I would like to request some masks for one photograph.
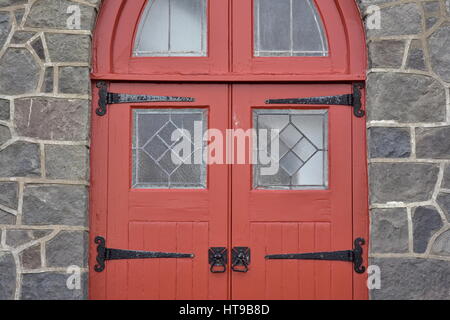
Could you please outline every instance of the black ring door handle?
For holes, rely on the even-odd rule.
[[[213,273],[225,273],[227,268],[228,258],[228,250],[224,247],[212,247],[214,248],[210,248],[208,253],[210,268],[210,272]]]
[[[225,273],[226,271],[226,265],[220,264],[211,264],[210,271],[212,273]],[[214,267],[220,267],[223,269],[217,269]]]
[[[232,267],[231,267],[234,272],[246,273],[249,271],[250,257],[250,248],[246,247],[234,247],[232,251]]]

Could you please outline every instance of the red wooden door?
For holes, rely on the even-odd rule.
[[[228,231],[228,167],[221,165],[209,165],[206,170],[206,186],[197,188],[178,186],[185,173],[179,169],[170,177],[173,188],[167,189],[163,187],[167,180],[156,186],[149,185],[137,186],[134,181],[143,182],[158,178],[154,173],[148,173],[143,163],[141,172],[136,172],[136,160],[139,164],[149,153],[153,159],[159,159],[164,150],[160,150],[164,139],[168,144],[166,130],[173,130],[173,125],[180,127],[188,121],[192,111],[205,113],[204,125],[225,131],[228,123],[227,85],[208,85],[207,89],[200,85],[112,84],[109,91],[133,94],[149,94],[163,96],[176,96],[195,97],[195,102],[120,104],[108,106],[108,203],[107,226],[105,237],[109,248],[149,251],[184,253],[191,253],[196,256],[192,259],[161,259],[108,261],[103,275],[106,279],[106,288],[103,297],[109,299],[226,299],[228,295],[228,273],[218,274],[210,273],[208,266],[208,247],[227,247]],[[184,112],[176,118],[172,114],[169,125],[163,118],[168,113]],[[135,120],[135,111],[141,112],[144,116],[141,120]],[[132,152],[143,153],[142,159],[137,160]],[[137,142],[132,135],[137,135],[142,141]],[[146,121],[145,112],[151,112]],[[154,167],[168,165],[162,162]],[[171,173],[174,169],[170,167],[166,170]],[[138,179],[136,175],[144,177]]]
[[[349,250],[353,248],[352,233],[352,108],[343,106],[324,106],[270,105],[264,104],[267,99],[326,96],[351,93],[351,85],[300,85],[234,85],[233,104],[233,129],[261,128],[265,122],[274,124],[280,130],[280,169],[284,172],[284,177],[254,177],[258,174],[250,164],[232,166],[232,247],[249,247],[251,251],[251,262],[247,273],[233,272],[232,277],[232,299],[353,299],[353,265],[348,262],[282,260],[265,260],[267,254],[283,254]],[[325,145],[317,139],[321,133]],[[316,179],[318,174],[323,174],[323,178]],[[322,156],[313,156],[319,152]],[[262,118],[257,117],[258,111]]]

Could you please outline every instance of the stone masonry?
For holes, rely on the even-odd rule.
[[[88,210],[90,103],[90,78],[91,35],[97,13],[99,0],[0,0],[0,299],[87,299]],[[68,6],[76,4],[81,8],[81,30],[72,30],[67,28]],[[82,283],[80,289],[69,290],[65,284],[71,274],[66,274],[69,266],[80,267]]]
[[[369,174],[371,217],[371,264],[380,266],[382,279],[381,290],[371,290],[371,299],[450,299],[450,101],[449,97],[450,77],[450,0],[404,1],[374,0],[359,0],[363,13],[371,5],[377,5],[381,10],[381,30],[367,30],[369,54],[369,69],[367,86]]]
[[[87,283],[89,152],[90,69],[91,38],[100,0],[0,0],[0,299],[87,299]],[[450,299],[450,12],[450,0],[357,0],[363,13],[370,4],[381,7],[381,30],[367,30],[369,52],[368,95],[368,124],[371,220],[371,263],[380,266],[382,274],[382,288],[371,292],[371,299]],[[69,290],[65,284],[69,276],[66,272],[69,266],[81,267],[83,281],[81,290]],[[67,28],[67,8],[75,3],[81,8],[81,31]]]

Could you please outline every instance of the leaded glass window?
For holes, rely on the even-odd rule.
[[[258,133],[256,144],[258,161],[254,168],[254,188],[259,189],[314,189],[328,189],[328,110],[309,110],[287,109],[273,110],[259,109],[254,111],[254,123]],[[276,158],[279,162],[279,171],[273,175],[263,175],[261,169],[269,165],[260,162],[260,152],[267,152],[263,155],[274,158],[272,147],[274,137],[268,134],[263,136],[268,141],[261,144],[262,137],[260,129],[269,130],[273,129],[278,130],[279,135],[274,138],[278,139],[279,149],[279,154]],[[261,148],[262,144],[268,147]]]
[[[207,127],[207,111],[202,109],[134,109],[133,114],[133,168],[132,187],[139,189],[167,189],[206,188],[206,178],[207,172],[203,157],[205,146],[203,142],[203,135]],[[189,154],[175,152],[174,148],[180,143],[182,138],[190,144]],[[195,153],[200,154],[200,164],[194,157]],[[184,134],[176,139],[177,135],[172,135],[176,131]],[[197,129],[197,138],[194,138]]]
[[[328,56],[328,45],[321,18],[315,6],[314,0],[254,0],[254,37],[255,41],[254,46],[254,55],[257,57],[278,57],[301,56]]]
[[[134,56],[207,56],[207,0],[149,0],[140,22],[134,49]]]

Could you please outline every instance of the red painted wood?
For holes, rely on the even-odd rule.
[[[228,124],[228,88],[223,85],[209,85],[207,89],[199,85],[113,84],[110,90],[134,94],[142,94],[194,96],[196,103],[154,103],[134,105],[126,104],[108,106],[108,115],[104,117],[93,116],[96,120],[109,122],[109,129],[99,126],[107,140],[102,149],[95,152],[93,160],[101,157],[107,171],[97,172],[94,163],[93,176],[104,181],[103,188],[108,188],[107,213],[103,210],[101,217],[105,219],[107,228],[100,229],[95,220],[93,222],[95,235],[101,235],[106,238],[107,246],[113,248],[153,251],[195,253],[195,259],[161,259],[118,261],[109,261],[103,274],[91,273],[92,286],[91,297],[99,299],[225,299],[228,295],[228,274],[213,274],[209,272],[207,258],[208,248],[214,246],[227,246],[228,234],[228,183],[228,166],[212,165],[208,167],[208,188],[204,190],[135,190],[131,188],[131,113],[133,108],[207,108],[210,115],[209,125],[220,130],[225,130]],[[93,194],[94,206],[97,193],[103,189],[97,187]],[[92,137],[100,145],[99,137],[100,131]],[[94,245],[91,252],[95,254]],[[107,290],[99,290],[105,286]]]
[[[264,260],[264,254],[295,253],[297,248],[306,251],[327,251],[348,250],[353,248],[352,215],[352,109],[344,106],[321,107],[329,109],[329,157],[330,185],[329,190],[308,191],[262,190],[252,190],[252,165],[235,165],[232,169],[232,210],[233,214],[232,233],[232,246],[247,246],[253,249],[251,269],[248,274],[233,273],[233,299],[249,299],[262,298],[254,283],[265,283],[264,299],[299,299],[303,297],[313,297],[319,299],[351,299],[353,295],[352,281],[353,273],[352,264],[343,262],[326,262],[322,261],[308,262]],[[233,96],[233,117],[234,129],[246,129],[252,128],[252,109],[257,108],[268,108],[264,101],[269,98],[321,96],[350,93],[352,89],[350,85],[235,85]],[[300,268],[302,272],[289,272],[296,268]],[[296,230],[307,228],[305,234]],[[288,108],[299,108],[297,105]]]
[[[104,7],[114,6],[116,7],[121,6],[120,15],[116,16],[114,20],[110,20],[110,16],[105,17],[109,22],[109,27],[105,26],[114,36],[110,37],[111,59],[111,63],[109,72],[134,75],[143,74],[172,74],[176,75],[187,74],[207,74],[214,70],[215,73],[225,73],[228,69],[228,1],[209,1],[208,12],[209,29],[208,32],[208,56],[204,57],[179,57],[175,58],[165,57],[133,57],[134,40],[138,29],[140,17],[148,0],[135,0],[131,1],[111,0],[105,0]],[[103,33],[102,24],[99,33]],[[99,39],[99,43],[103,43],[103,39]],[[99,67],[96,71],[102,72]]]
[[[348,45],[344,27],[335,1],[325,0],[316,0],[318,10],[323,19],[325,31],[329,40],[329,57],[284,57],[280,58],[264,57],[253,57],[253,45],[254,41],[253,24],[253,0],[233,0],[233,16],[234,20],[233,29],[233,71],[238,73],[263,74],[301,74],[305,75],[330,74],[348,74],[349,69],[348,62]]]
[[[243,74],[229,73],[221,75],[210,74],[200,75],[167,75],[163,74],[159,75],[151,75],[107,74],[94,73],[91,75],[93,80],[130,81],[147,81],[150,79],[154,82],[176,82],[180,81],[187,82],[201,82],[205,83],[212,82],[235,83],[246,82],[252,82],[256,83],[265,82],[322,82],[326,83],[335,82],[341,82],[364,81],[366,78],[366,74],[351,74],[347,75],[333,74],[335,75],[323,74],[300,75],[292,74],[276,74],[272,75],[264,74]]]
[[[90,269],[89,276],[89,299],[104,299],[106,296],[106,277],[105,273],[97,273],[93,271],[93,267],[96,263],[96,247],[93,241],[97,235],[102,235],[106,234],[106,222],[108,210],[107,199],[107,186],[108,172],[107,168],[108,160],[108,118],[104,117],[99,117],[95,115],[95,103],[91,113],[92,125],[91,143],[90,162],[91,167],[90,178],[90,212],[89,216],[90,228],[90,246],[89,265]],[[92,97],[94,102],[98,100],[98,91],[93,89]],[[91,85],[95,88],[95,82]]]
[[[352,118],[352,137],[353,151],[352,155],[353,175],[353,232],[354,238],[363,237],[366,241],[364,248],[364,265],[368,266],[368,252],[370,243],[369,226],[369,215],[368,186],[368,171],[367,152],[366,121],[362,118]],[[360,300],[367,300],[369,296],[367,285],[367,274],[359,274],[353,273],[354,298]],[[366,91],[363,89],[363,106],[365,107],[366,96],[365,98]]]
[[[94,58],[93,79],[121,80],[184,81],[328,81],[365,80],[366,62],[365,37],[361,19],[356,2],[347,0],[316,0],[317,7],[323,19],[325,30],[329,40],[330,57],[253,58],[253,19],[252,0],[231,0],[209,1],[208,57],[177,57],[173,58],[155,57],[132,57],[133,44],[138,25],[146,0],[127,1],[123,0],[104,0],[101,13],[94,37]]]

